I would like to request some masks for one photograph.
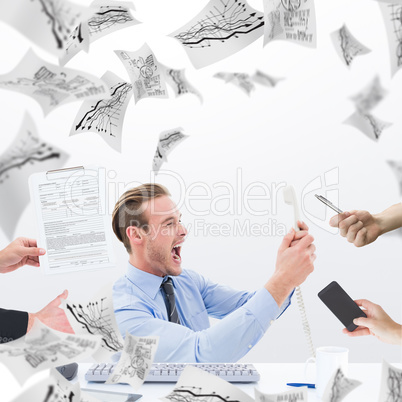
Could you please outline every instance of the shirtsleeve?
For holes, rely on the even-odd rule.
[[[253,292],[239,291],[227,286],[215,283],[194,271],[187,270],[187,273],[192,279],[197,286],[204,301],[204,303],[209,315],[214,318],[222,319],[223,318],[248,302],[257,292]],[[293,292],[289,296],[285,301],[279,310],[277,318],[283,313],[290,304],[290,302]]]
[[[243,304],[232,312],[228,313],[218,322],[208,329],[197,331],[192,330],[187,327],[156,318],[143,306],[143,302],[135,301],[115,310],[117,322],[123,335],[128,332],[136,336],[146,336],[159,335],[159,344],[155,358],[155,362],[235,362],[241,358],[259,341],[271,324],[284,309],[280,309],[271,295],[266,289],[262,289],[246,297]],[[289,300],[287,300],[285,308],[289,305]],[[213,303],[212,299],[207,303]]]
[[[27,330],[28,322],[28,313],[26,312],[10,310],[0,309],[0,343],[4,343],[12,341],[21,337],[25,335]]]

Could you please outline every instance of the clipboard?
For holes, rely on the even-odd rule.
[[[29,179],[30,196],[34,207],[38,232],[38,247],[46,249],[46,254],[40,257],[40,264],[46,274],[54,274],[113,267],[116,263],[112,243],[111,223],[106,208],[106,190],[105,169],[98,166],[79,166],[70,168],[55,170],[33,174]]]

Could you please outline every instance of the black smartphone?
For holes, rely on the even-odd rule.
[[[323,302],[342,323],[346,328],[350,332],[354,331],[358,326],[353,323],[353,319],[360,317],[367,317],[365,313],[360,308],[344,290],[336,281],[333,281],[318,293],[318,296]]]

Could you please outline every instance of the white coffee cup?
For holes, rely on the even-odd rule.
[[[338,347],[328,346],[326,347],[320,347],[316,349],[316,357],[308,359],[306,363],[306,370],[308,363],[316,363],[316,381],[315,379],[316,392],[319,397],[323,395],[325,388],[334,372],[340,367],[345,376],[348,374],[348,356],[349,350],[344,347]]]

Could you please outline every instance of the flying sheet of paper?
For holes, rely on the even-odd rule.
[[[360,55],[364,55],[371,52],[371,50],[358,41],[350,32],[346,25],[343,25],[340,29],[336,31],[331,34],[331,38],[334,45],[336,51],[338,55],[349,68],[355,57]]]
[[[239,88],[243,91],[248,95],[250,96],[253,91],[255,90],[255,86],[249,74],[245,73],[235,73],[233,78],[230,82]]]
[[[82,392],[81,392],[79,383],[72,384],[61,375],[56,369],[52,368],[48,377],[21,392],[12,402],[25,402],[29,401],[42,402],[97,402],[97,399]]]
[[[67,0],[14,0],[0,2],[0,20],[12,26],[36,44],[58,57],[63,54],[70,35],[80,23],[89,17],[89,8],[78,5],[77,2],[71,2]]]
[[[164,66],[165,72],[166,81],[168,85],[172,88],[174,92],[176,97],[190,93],[196,95],[200,100],[202,104],[203,100],[201,93],[187,80],[184,69],[174,69]]]
[[[137,337],[133,336],[127,332],[126,334],[124,346],[120,359],[113,372],[109,377],[105,384],[128,383],[136,390],[142,385],[151,368],[158,345],[159,341],[159,337],[155,336]]]
[[[401,50],[402,44],[402,19],[400,18],[401,10],[401,3],[395,4],[380,3],[379,5],[381,10],[387,34],[390,57],[391,75],[393,76],[402,66],[402,54]]]
[[[351,379],[346,377],[340,368],[338,368],[331,377],[326,387],[322,398],[322,402],[340,402],[351,392],[361,384],[361,382],[357,380]]]
[[[84,302],[73,302],[69,300],[63,301],[61,307],[65,312],[68,319],[76,335],[85,334],[99,335],[102,339],[101,346],[97,352],[93,355],[94,359],[103,363],[109,361],[112,355],[122,350],[124,341],[121,335],[115,318],[112,295],[112,286],[107,286],[99,291],[95,296]]]
[[[92,355],[97,351],[101,343],[101,339],[99,336],[87,335],[77,335],[64,333],[53,330],[47,327],[36,319],[32,328],[27,335],[14,341],[4,344],[0,344],[0,360],[13,374],[19,383],[23,384],[26,379],[38,371],[70,363]]]
[[[167,155],[171,153],[173,149],[185,139],[189,136],[183,133],[183,129],[181,127],[165,131],[161,133],[159,139],[156,152],[154,156],[153,163],[153,171],[158,172],[163,163],[167,161]]]
[[[104,36],[121,29],[141,23],[135,19],[131,13],[131,10],[134,10],[134,5],[132,2],[107,0],[96,0],[90,5],[92,9],[96,9],[96,11],[87,22],[89,29],[90,39],[91,43],[99,39]]]
[[[252,81],[253,81],[258,84],[269,87],[274,87],[278,84],[277,83],[285,79],[283,78],[279,78],[273,77],[261,71],[257,70],[256,71],[251,77]]]
[[[75,119],[71,129],[70,136],[77,134],[91,132],[97,133],[105,140],[108,145],[117,151],[121,153],[122,131],[126,110],[131,99],[132,95],[132,85],[124,81],[112,72],[108,71],[100,78],[109,86],[110,98],[104,99],[100,98],[96,100],[85,101],[81,107]]]
[[[234,77],[234,73],[226,72],[219,72],[213,75],[215,76],[212,77],[224,80],[226,84],[227,83],[230,82]]]
[[[399,184],[400,192],[401,196],[402,194],[402,160],[398,161],[394,161],[390,160],[388,161],[387,161],[389,165],[393,171]]]
[[[159,151],[159,149],[158,146],[154,156],[152,166],[154,172],[155,170],[156,174],[159,172],[159,171],[164,162],[167,162],[167,160]]]
[[[276,40],[285,40],[309,47],[316,47],[317,38],[316,27],[316,18],[314,4],[314,0],[264,0],[264,19],[265,23],[264,34],[264,46],[271,41]]]
[[[30,176],[29,181],[30,191],[37,222],[38,234],[37,240],[38,246],[47,250],[46,254],[40,257],[40,264],[45,274],[56,274],[114,267],[114,254],[109,216],[106,212],[106,198],[105,169],[97,166],[90,166],[86,167],[78,167],[49,172],[41,172]]]
[[[40,105],[44,111],[45,115],[62,104],[72,101],[99,98],[100,95],[108,96],[109,92],[108,86],[101,80],[89,74],[82,71],[64,68],[48,63],[38,57],[32,50],[28,50],[25,56],[14,70],[9,73],[4,75],[0,75],[0,89],[8,89],[28,95],[35,99]]]
[[[369,113],[365,113],[355,112],[343,122],[356,128],[366,135],[369,138],[377,142],[384,129],[389,127],[393,124],[381,120]]]
[[[173,391],[168,395],[160,399],[165,402],[178,401],[225,401],[248,402],[254,402],[253,398],[245,393],[237,387],[222,379],[205,371],[190,365],[187,365],[183,371]]]
[[[82,22],[81,27],[77,27],[75,31],[81,30],[84,34],[78,35],[74,32],[69,39],[69,43],[65,48],[65,54],[60,59],[60,63],[64,65],[81,50],[88,51],[91,43],[115,31],[141,23],[135,19],[131,13],[131,9],[135,6],[129,2],[97,0],[90,5],[91,15],[87,21]]]
[[[276,394],[267,394],[263,393],[257,389],[254,389],[255,393],[255,402],[281,402],[288,401],[295,402],[304,401],[304,402],[308,401],[308,392],[306,387],[302,387],[297,389]]]
[[[54,169],[62,167],[68,159],[68,155],[60,149],[50,144],[43,141],[38,135],[34,121],[27,112],[24,117],[22,125],[17,136],[4,153],[0,155],[0,226],[10,241],[13,237],[14,231],[19,219],[29,202],[29,197],[28,178],[32,173]]]
[[[223,59],[241,50],[259,38],[263,33],[264,17],[262,13],[250,7],[247,1],[231,0],[211,0],[199,14],[182,27],[169,35],[179,41],[184,48],[193,65],[197,68],[201,68]]]
[[[168,98],[166,85],[166,81],[162,64],[159,63],[152,51],[146,43],[138,51],[130,52],[119,50],[115,51],[115,52],[124,65],[128,72],[133,86],[134,97],[135,103],[144,98]]]
[[[255,90],[255,86],[249,74],[245,73],[228,73],[222,72],[214,75],[215,78],[220,78],[224,80],[227,84],[229,82],[240,88],[242,90],[248,95],[250,96],[251,92]]]
[[[49,395],[48,400],[44,400],[44,402],[96,402],[100,402],[98,399],[91,395],[89,395],[82,391],[79,382],[73,383],[69,381],[60,374],[55,368],[50,368],[49,378],[54,380],[56,384],[53,388],[53,395],[46,394]]]
[[[68,38],[65,46],[63,55],[59,59],[59,64],[63,66],[70,60],[78,53],[82,50],[89,53],[89,48],[90,44],[89,35],[88,25],[84,22],[75,28]]]
[[[12,402],[25,402],[29,401],[42,402],[80,402],[80,388],[78,383],[73,387],[70,386],[65,388],[59,385],[57,381],[53,376],[58,371],[54,370],[49,377],[46,378],[21,392]]]
[[[53,399],[57,400],[64,401],[68,400],[68,402],[80,402],[81,398],[80,397],[81,395],[80,384],[77,382],[73,384],[60,374],[55,368],[51,368],[49,374],[49,380],[53,380],[55,383],[54,391],[53,395],[49,396],[49,401],[53,401]]]
[[[375,107],[384,99],[388,92],[381,86],[380,80],[377,75],[366,87],[357,94],[349,98],[354,102],[356,109],[362,113],[366,113],[371,111]]]

